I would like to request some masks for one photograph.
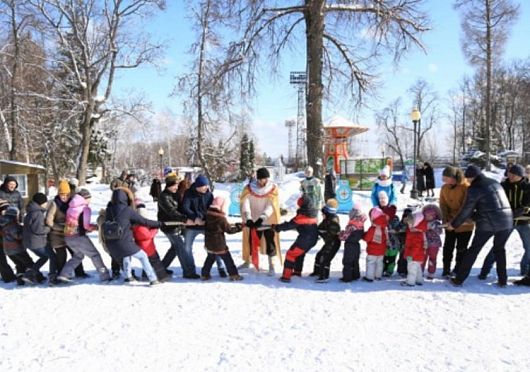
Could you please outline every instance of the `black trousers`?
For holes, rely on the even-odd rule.
[[[453,257],[453,253],[456,245],[456,253],[455,266],[453,272],[457,273],[458,271],[472,235],[472,231],[465,232],[445,231],[445,238],[443,248],[443,275],[449,275],[451,271],[451,265]]]
[[[275,231],[271,229],[267,229],[269,230],[257,231],[257,234],[260,240],[261,239],[263,235],[264,236],[266,244],[266,252],[268,256],[275,256],[276,254],[275,237]]]
[[[218,254],[208,253],[202,268],[201,273],[202,276],[209,276],[213,264],[216,260],[216,256],[217,257],[221,258],[225,264],[227,271],[230,276],[234,275],[238,275],[238,271],[235,265],[232,257],[229,251],[222,254]]]
[[[9,257],[13,262],[16,266],[17,274],[23,274],[27,271],[31,270],[34,264],[34,262],[30,255],[25,250],[24,252],[15,254],[16,255],[10,255]]]
[[[482,231],[476,231],[471,245],[464,255],[461,264],[457,273],[456,280],[462,283],[468,277],[472,267],[480,251],[488,240],[493,236],[494,237],[492,250],[495,255],[497,265],[496,265],[498,281],[501,284],[506,284],[507,280],[506,265],[506,259],[505,244],[510,235],[512,228],[498,232]]]
[[[342,278],[343,281],[349,281],[356,280],[360,278],[360,269],[359,264],[360,252],[361,250],[359,241],[351,242],[346,241],[345,245],[342,263],[343,263]]]
[[[5,253],[2,247],[0,245],[0,275],[3,281],[7,283],[16,280],[16,276],[13,271],[13,270],[7,261]]]
[[[335,256],[339,249],[341,244],[340,240],[337,238],[330,242],[326,242],[317,254],[315,258],[313,273],[317,275],[321,279],[325,279],[329,278],[330,270],[330,265],[332,260]]]

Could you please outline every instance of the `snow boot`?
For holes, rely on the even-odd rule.
[[[244,279],[243,277],[238,274],[234,274],[236,275],[230,275],[229,280],[232,281],[240,281]]]
[[[268,257],[269,269],[267,275],[270,276],[274,276],[275,274],[275,270],[274,266],[273,257],[269,256]]]
[[[530,286],[530,275],[528,275],[519,280],[514,281],[514,284],[518,286]]]

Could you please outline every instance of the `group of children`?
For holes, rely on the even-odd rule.
[[[389,204],[388,195],[383,191],[379,191],[379,204],[370,210],[367,217],[357,205],[351,209],[347,226],[342,231],[337,213],[338,202],[330,198],[322,209],[323,219],[318,223],[316,210],[310,196],[304,194],[298,201],[298,209],[295,217],[289,221],[269,227],[277,232],[296,229],[299,235],[286,254],[281,280],[288,283],[293,276],[301,276],[305,254],[316,245],[319,237],[325,242],[315,258],[313,271],[309,276],[315,276],[318,283],[329,281],[331,262],[344,242],[343,267],[341,281],[350,282],[362,278],[359,262],[361,253],[361,240],[366,241],[366,271],[363,279],[368,282],[379,280],[384,276],[391,276],[397,267],[398,274],[407,279],[401,284],[408,286],[423,285],[423,272],[427,265],[427,278],[432,279],[436,270],[436,260],[438,251],[441,246],[442,218],[440,209],[434,204],[426,205],[420,210],[405,209],[400,219],[397,215],[396,207]],[[45,216],[48,200],[44,194],[36,193],[28,205],[23,226],[18,223],[19,210],[11,206],[3,205],[0,220],[4,251],[16,266],[19,283],[39,283],[45,280],[39,269],[50,259],[50,281],[58,277],[70,277],[73,270],[83,257],[83,253],[92,259],[102,280],[110,280],[110,275],[95,247],[81,249],[59,273],[55,266],[54,253],[46,239],[50,229],[45,223]],[[224,210],[225,203],[223,197],[215,197],[206,217],[205,234],[205,247],[208,254],[202,269],[201,276],[204,280],[210,279],[210,270],[216,256],[224,259],[231,280],[241,280],[224,238],[224,233],[236,233],[242,230],[241,224],[228,224]],[[167,272],[161,263],[153,241],[159,227],[147,222],[141,226],[132,224],[132,235],[138,248],[145,252],[150,266],[144,268],[151,282],[168,280]],[[96,230],[98,225],[90,223],[90,210],[85,202],[81,209],[76,201],[90,198],[81,191],[73,197],[66,213],[65,238],[75,247],[81,235],[85,242],[90,240],[85,235],[86,231]],[[120,255],[127,272],[127,280],[131,280],[130,255]],[[145,208],[141,201],[135,201],[141,216]],[[35,263],[26,250],[30,250],[39,258]],[[80,225],[76,223],[81,215],[85,217]],[[366,221],[370,226],[365,232]],[[139,216],[138,221],[146,219]],[[68,231],[73,227],[76,231]],[[76,220],[73,224],[70,219]]]
[[[312,276],[317,276],[316,282],[325,282],[329,281],[330,264],[344,240],[343,266],[341,282],[350,282],[362,278],[359,262],[361,251],[361,240],[366,241],[366,271],[363,279],[368,282],[391,276],[396,268],[396,260],[398,274],[406,279],[401,285],[408,286],[422,285],[424,270],[427,265],[427,279],[434,279],[437,255],[442,243],[440,236],[442,232],[442,215],[438,206],[434,204],[426,205],[420,210],[405,209],[400,219],[395,206],[388,203],[388,196],[383,190],[378,193],[379,204],[370,210],[367,217],[358,205],[353,207],[349,213],[349,221],[345,229],[341,230],[337,212],[337,200],[329,199],[322,210],[323,218],[321,223],[317,224],[317,211],[307,208],[311,204],[306,195],[298,200],[299,207],[296,215],[292,220],[272,227],[278,232],[296,228],[299,235],[286,254],[282,281],[289,282],[292,276],[301,276],[304,256],[317,242],[319,235],[325,243],[316,256]],[[365,224],[369,219],[370,227],[365,231]]]

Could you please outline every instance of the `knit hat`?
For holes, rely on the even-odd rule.
[[[324,206],[322,211],[325,213],[330,214],[336,214],[337,212],[338,203],[336,199],[332,198],[331,198],[326,201],[326,205]]]
[[[385,214],[384,213],[379,207],[375,207],[371,209],[369,213],[370,217],[370,218],[372,221]]]
[[[384,191],[382,190],[378,192],[378,196],[379,204],[384,207],[385,206],[387,206],[389,202],[389,198],[387,193]]]
[[[209,185],[209,182],[207,178],[203,175],[199,175],[195,180],[194,185],[194,187],[200,187]]]
[[[60,180],[58,188],[58,194],[70,194],[71,191],[70,188],[68,181],[64,180]]]
[[[466,170],[464,174],[465,177],[468,178],[474,178],[482,174],[480,168],[474,165],[469,165]]]
[[[91,194],[89,190],[84,188],[82,188],[76,193],[81,196],[85,199],[87,199],[91,198]]]
[[[388,179],[390,176],[390,170],[388,166],[386,166],[382,168],[379,173],[380,176],[386,176]]]
[[[312,167],[311,166],[307,166],[305,169],[304,173],[306,177],[312,177],[314,172]]]
[[[178,182],[178,178],[176,174],[174,173],[170,173],[165,177],[165,181],[166,187],[170,187],[177,184]]]
[[[456,168],[451,166],[447,166],[446,169],[445,167],[442,173],[442,176],[447,177],[456,178]]]
[[[297,213],[310,217],[316,217],[318,213],[318,210],[313,207],[313,203],[312,198],[310,195],[305,194],[297,200],[297,204],[299,208]]]
[[[35,194],[34,194],[31,200],[39,205],[41,205],[47,203],[48,200],[45,194],[39,192]]]
[[[349,213],[349,219],[351,220],[357,218],[358,218],[363,215],[362,209],[361,208],[360,203],[355,203]]]
[[[18,216],[19,210],[18,208],[13,206],[9,206],[5,211],[4,215],[9,216],[14,216],[14,217]]]
[[[265,168],[261,168],[257,170],[256,175],[257,179],[259,179],[270,178],[270,174],[268,170]]]
[[[517,164],[515,164],[509,168],[508,172],[514,175],[521,177],[525,177],[525,170],[521,165]]]
[[[220,196],[216,196],[210,206],[210,208],[214,208],[220,211],[224,211],[225,202],[226,202],[225,198],[224,198]]]

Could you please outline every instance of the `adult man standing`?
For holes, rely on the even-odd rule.
[[[157,217],[159,221],[164,222],[172,221],[173,222],[184,222],[185,218],[178,210],[179,206],[177,196],[177,191],[179,180],[175,174],[169,174],[165,179],[165,188],[160,194],[158,201],[158,210]],[[166,236],[170,242],[171,246],[161,261],[166,269],[177,255],[183,271],[183,276],[186,278],[193,276],[193,278],[200,278],[188,265],[189,259],[186,254],[184,247],[184,242],[181,233],[181,229],[175,226],[162,225],[161,230]]]
[[[530,186],[525,177],[525,169],[520,165],[516,165],[511,166],[507,173],[507,178],[501,184],[507,195],[513,214],[513,229],[517,231],[523,244],[524,252],[520,264],[520,275],[524,276],[529,273],[530,257]],[[480,274],[479,279],[486,279],[495,261],[495,256],[492,249],[486,257]]]
[[[478,166],[470,165],[465,172],[465,177],[471,182],[463,205],[460,211],[448,225],[447,230],[452,231],[464,223],[467,218],[472,217],[476,224],[476,231],[471,245],[464,255],[461,265],[458,270],[456,277],[451,279],[451,283],[456,286],[461,286],[468,276],[479,252],[487,241],[493,236],[493,251],[497,260],[498,285],[503,288],[507,284],[506,261],[505,244],[512,230],[513,216],[509,202],[504,191],[498,182],[483,175]]]
[[[185,252],[190,278],[201,277],[196,274],[196,270],[192,251],[194,239],[200,234],[204,235],[205,227],[205,220],[208,209],[213,201],[213,195],[209,188],[209,180],[203,175],[199,175],[189,189],[185,191],[183,199],[183,209],[186,220],[185,245]],[[220,257],[216,254],[216,261],[220,277],[226,277],[227,275]]]
[[[279,237],[278,233],[271,229],[260,231],[257,230],[262,224],[275,225],[279,223],[280,217],[280,212],[278,194],[278,188],[270,179],[269,171],[265,168],[259,168],[256,173],[256,180],[248,184],[243,190],[240,197],[241,213],[242,218],[245,228],[243,229],[242,252],[244,262],[241,266],[243,269],[249,267],[251,259],[255,267],[259,269],[259,252],[268,256],[269,269],[268,274],[274,276],[274,264],[273,260],[275,256],[279,257],[281,263],[281,255]]]
[[[12,176],[7,175],[5,178],[3,183],[0,187],[0,199],[3,199],[8,202],[10,206],[15,206],[20,212],[19,219],[21,223],[23,219],[23,201],[22,194],[18,190],[18,183],[16,179]]]

